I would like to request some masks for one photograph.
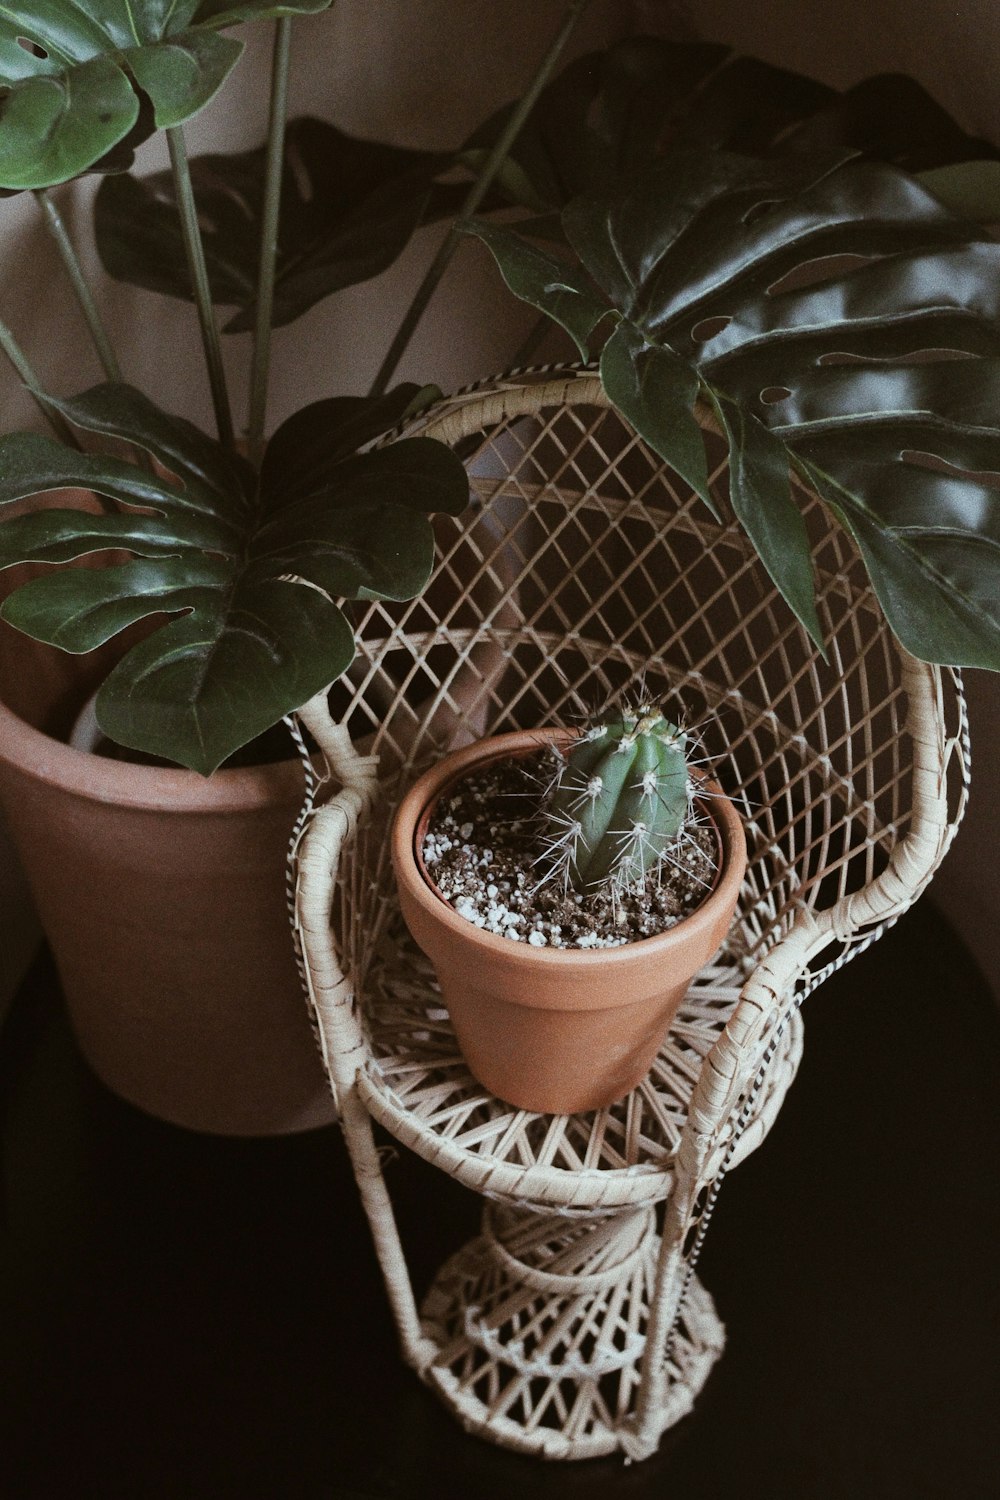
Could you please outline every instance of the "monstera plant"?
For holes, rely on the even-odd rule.
[[[73,400],[51,403],[75,428],[140,444],[156,467],[81,452],[35,434],[14,435],[0,444],[0,503],[54,488],[84,487],[112,502],[103,514],[73,509],[29,513],[8,521],[0,533],[0,562],[25,557],[57,564],[87,553],[126,550],[132,559],[102,568],[72,568],[45,573],[9,595],[3,617],[29,635],[75,653],[91,651],[137,621],[166,613],[168,621],[131,647],[103,682],[97,706],[102,728],[117,744],[160,753],[207,775],[246,741],[261,733],[341,674],[354,656],[353,633],[336,599],[411,599],[425,584],[434,560],[428,510],[460,511],[468,498],[463,467],[445,447],[428,439],[413,439],[358,455],[356,445],[402,417],[417,387],[401,387],[379,404],[337,397],[306,407],[275,431],[258,470],[181,419],[166,415],[132,387],[105,384]]]
[[[335,291],[377,274],[395,259],[419,223],[455,214],[477,172],[476,206],[519,205],[530,214],[519,226],[483,220],[469,226],[495,253],[511,288],[572,334],[585,358],[596,353],[608,395],[657,451],[711,504],[695,399],[708,402],[731,448],[731,505],[803,626],[818,637],[807,536],[788,484],[790,466],[817,489],[856,538],[891,622],[909,648],[932,659],[996,665],[995,541],[986,418],[968,421],[969,402],[986,408],[996,376],[996,246],[939,202],[955,162],[973,171],[992,150],[968,137],[910,79],[872,79],[845,94],[714,46],[633,38],[546,79],[582,3],[577,0],[525,99],[488,120],[454,153],[416,152],[353,138],[319,119],[284,120],[291,15],[322,10],[327,0],[210,0],[167,8],[152,0],[54,0],[0,14],[0,188],[33,190],[58,231],[49,185],[86,170],[105,173],[94,217],[99,250],[110,274],[197,304],[218,433],[213,440],[123,383],[91,301],[89,315],[109,379],[72,400],[43,395],[5,326],[2,341],[56,429],[53,439],[23,433],[0,440],[0,504],[67,487],[97,494],[105,512],[49,511],[10,520],[0,534],[0,562],[64,563],[84,554],[128,553],[111,567],[50,571],[8,598],[3,617],[28,633],[74,652],[89,651],[142,619],[153,625],[102,686],[97,715],[113,739],[205,772],[347,667],[354,647],[338,598],[411,597],[431,570],[430,511],[459,509],[467,490],[455,455],[426,440],[357,452],[435,391],[410,388],[381,396],[397,345],[369,397],[318,400],[265,439],[269,334]],[[187,160],[180,126],[216,94],[239,54],[235,23],[277,16],[270,136],[259,149]],[[253,382],[242,452],[237,449],[215,318],[227,306],[226,331],[253,330]],[[172,169],[140,179],[121,170],[143,133],[166,128]],[[936,197],[909,174],[930,171]]]
[[[283,326],[297,319],[324,297],[378,274],[396,259],[418,226],[456,213],[466,193],[460,185],[437,180],[453,166],[454,154],[415,151],[352,137],[323,120],[303,116],[289,121],[285,138],[271,325]],[[214,303],[237,309],[223,324],[224,332],[244,332],[253,328],[258,290],[258,265],[265,197],[266,147],[227,156],[213,153],[191,159],[191,177],[199,209],[208,275]],[[105,268],[114,278],[188,301],[193,295],[181,237],[173,173],[157,172],[143,178],[124,174],[105,177],[95,203],[95,236]]]
[[[372,277],[395,259],[418,224],[467,203],[489,204],[488,185],[519,122],[515,113],[472,181],[440,181],[452,159],[354,140],[322,121],[286,124],[293,17],[325,10],[330,0],[47,0],[20,5],[0,7],[0,197],[31,191],[66,268],[106,378],[74,396],[45,392],[0,308],[0,344],[52,430],[0,437],[0,570],[20,564],[3,604],[2,658],[0,796],[59,969],[70,1018],[87,1059],[111,1088],[148,1111],[193,1128],[252,1135],[307,1128],[331,1118],[331,1101],[306,1020],[284,909],[284,861],[303,786],[292,736],[263,733],[344,672],[355,653],[350,601],[412,598],[430,576],[434,548],[430,514],[464,507],[469,489],[461,460],[443,444],[419,438],[380,446],[374,440],[434,396],[434,387],[381,385],[370,397],[319,390],[273,431],[266,420],[271,332],[332,292]],[[118,179],[152,131],[165,131],[171,170],[144,180],[120,177],[115,197],[100,197],[100,248],[111,271],[193,303],[209,381],[214,434],[169,412],[170,392],[143,392],[126,383],[54,190],[82,172]],[[229,159],[188,159],[183,125],[215,97],[240,54],[239,24],[274,21],[268,140]],[[252,331],[249,409],[242,421],[230,402],[215,306],[234,306],[230,325]],[[569,32],[562,28],[543,67],[550,65]],[[84,661],[28,645],[25,635]],[[105,672],[93,706],[86,696]]]
[[[478,220],[465,226],[491,249],[511,290],[571,334],[584,359],[595,358],[607,396],[651,445],[711,507],[702,429],[692,413],[696,400],[707,404],[728,446],[731,508],[802,626],[820,643],[808,538],[788,477],[794,472],[819,494],[855,540],[890,624],[908,650],[929,661],[1000,668],[1000,244],[942,202],[995,204],[996,165],[987,146],[967,139],[908,79],[873,80],[843,98],[747,60],[727,66],[706,48],[693,60],[702,85],[660,131],[650,130],[650,102],[677,58],[671,50],[639,46],[626,94],[612,75],[599,98],[608,128],[589,151],[567,158],[553,123],[573,115],[574,95],[568,90],[515,148],[532,192],[521,197],[533,216],[514,227]],[[767,103],[754,114],[746,101],[762,93]],[[892,158],[925,175],[926,186]]]
[[[417,152],[353,138],[320,119],[286,120],[292,20],[327,8],[331,0],[183,0],[50,0],[0,9],[0,194],[33,190],[66,265],[108,379],[71,399],[45,394],[8,326],[0,320],[0,343],[54,430],[51,438],[25,432],[0,439],[0,507],[15,507],[0,531],[0,568],[96,560],[97,567],[46,569],[7,596],[1,616],[27,634],[73,653],[89,652],[137,625],[140,632],[100,689],[95,707],[102,731],[118,744],[207,773],[344,671],[354,655],[353,635],[339,600],[413,597],[429,577],[433,555],[430,513],[462,509],[469,492],[461,462],[445,445],[421,438],[373,449],[373,439],[437,395],[435,386],[386,388],[409,334],[404,329],[369,398],[324,394],[267,436],[266,411],[271,332],[333,292],[368,279],[392,264],[420,223],[507,200],[490,186],[587,1],[574,0],[525,97],[500,125],[488,147],[465,154]],[[212,438],[126,383],[50,189],[85,171],[105,174],[95,211],[101,257],[112,274],[196,304],[217,433]],[[181,126],[215,97],[243,50],[232,27],[275,19],[269,130],[265,145],[228,157],[188,158]],[[228,394],[216,314],[219,305],[236,307],[225,328],[253,334],[250,401],[240,442]],[[165,130],[171,170],[142,179],[123,175],[138,145],[156,128]],[[37,496],[64,489],[90,493],[100,510],[88,505],[17,513]],[[433,277],[436,283],[458,238],[454,229]]]
[[[141,620],[153,626],[130,648],[102,685],[96,707],[103,731],[117,743],[209,773],[238,748],[339,675],[354,656],[353,634],[336,599],[413,597],[429,576],[434,551],[429,512],[461,510],[469,493],[462,466],[447,447],[416,439],[383,450],[357,451],[435,392],[408,385],[376,400],[331,396],[307,406],[263,439],[269,329],[303,308],[302,286],[331,290],[368,277],[392,263],[418,223],[444,159],[351,141],[321,122],[285,133],[283,110],[291,14],[322,11],[330,0],[260,0],[165,7],[156,0],[51,0],[43,7],[6,8],[0,16],[0,183],[6,190],[33,189],[59,232],[62,226],[47,188],[83,171],[119,171],[142,135],[165,127],[171,154],[169,223],[129,207],[134,231],[147,228],[144,284],[158,288],[157,257],[165,244],[177,254],[173,288],[198,305],[218,433],[213,439],[123,382],[92,302],[86,307],[110,379],[70,400],[43,395],[6,327],[3,341],[55,429],[53,438],[25,432],[0,439],[0,507],[56,490],[84,490],[99,498],[100,513],[79,506],[17,514],[0,529],[0,568],[15,562],[62,564],[87,554],[114,554],[111,566],[47,570],[7,597],[3,618],[36,638],[75,653],[90,651]],[[241,257],[230,258],[231,279],[220,278],[204,171],[191,172],[179,127],[214,96],[241,53],[241,43],[222,32],[237,22],[278,16],[270,144],[233,165],[258,177],[253,234],[240,222]],[[354,214],[341,210],[319,253],[287,275],[276,227],[282,194],[293,237],[304,216],[314,240],[330,228],[296,198],[287,162],[294,153],[313,164],[333,134],[344,147],[336,158]],[[247,442],[237,446],[211,301],[233,293],[255,333],[255,376]],[[61,243],[79,285],[80,273],[63,230]]]
[[[242,54],[242,43],[221,33],[236,23],[279,15],[312,14],[326,10],[331,0],[240,0],[234,5],[205,0],[166,5],[160,0],[48,0],[27,4],[14,2],[0,10],[0,91],[3,95],[3,128],[0,132],[0,182],[7,188],[38,188],[61,183],[89,169],[134,133],[181,126],[213,98]]]

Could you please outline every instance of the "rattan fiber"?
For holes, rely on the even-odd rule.
[[[361,649],[349,683],[302,709],[341,790],[309,817],[297,849],[296,926],[318,1032],[407,1359],[472,1429],[522,1451],[569,1458],[619,1449],[637,1458],[653,1451],[664,1427],[685,1410],[721,1347],[721,1329],[691,1269],[720,1173],[760,1143],[779,1109],[802,1050],[798,1002],[828,971],[868,945],[924,888],[946,849],[964,806],[968,772],[964,707],[958,675],[913,661],[889,634],[849,543],[810,494],[798,495],[812,535],[827,663],[804,636],[736,528],[717,524],[607,406],[596,378],[584,371],[502,382],[436,407],[413,428],[453,443],[467,460],[475,503],[466,516],[438,524],[439,562],[430,590],[410,605],[365,605],[356,620]],[[569,720],[639,679],[700,734],[715,774],[744,808],[751,858],[731,939],[717,961],[699,977],[648,1081],[612,1109],[571,1117],[530,1116],[484,1094],[465,1070],[428,971],[401,929],[386,856],[386,827],[404,786],[441,751],[481,733]],[[372,1120],[496,1205],[484,1234],[451,1260],[418,1312],[372,1132]],[[558,1287],[500,1247],[525,1239],[570,1259]],[[580,1245],[613,1247],[596,1283],[592,1254],[571,1265]],[[724,487],[725,459],[719,447],[714,482]],[[663,1199],[662,1230],[655,1236],[651,1215]],[[642,1253],[627,1241],[643,1222]]]

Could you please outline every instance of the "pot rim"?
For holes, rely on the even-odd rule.
[[[432,806],[451,784],[474,766],[537,749],[572,736],[571,729],[536,729],[486,737],[449,754],[426,771],[406,793],[394,817],[391,840],[392,856],[398,880],[410,872],[408,891],[428,915],[451,932],[494,958],[502,956],[506,962],[588,971],[600,966],[624,967],[639,953],[651,959],[687,942],[703,928],[710,926],[719,905],[737,897],[745,870],[744,829],[735,807],[718,784],[702,773],[696,773],[706,792],[717,794],[704,804],[712,819],[720,845],[721,863],[715,885],[697,908],[664,932],[612,947],[591,949],[536,947],[484,931],[459,915],[430,879],[416,844],[419,831]]]
[[[91,800],[147,810],[164,809],[224,813],[264,806],[303,795],[303,775],[298,755],[288,760],[255,767],[220,769],[207,778],[187,768],[153,767],[108,758],[74,747],[33,726],[0,700],[0,759],[33,780]]]

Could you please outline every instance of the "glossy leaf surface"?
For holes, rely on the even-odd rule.
[[[603,347],[600,365],[602,383],[609,398],[637,429],[643,432],[651,447],[667,461],[716,514],[709,487],[704,443],[693,410],[700,389],[696,371],[665,346],[647,343],[634,325],[622,319]]]
[[[773,578],[805,627],[816,634],[804,538],[788,496],[788,464],[802,470],[856,538],[889,622],[908,649],[927,660],[1000,668],[1000,534],[997,519],[1000,460],[1000,245],[952,215],[912,178],[888,165],[793,155],[762,160],[678,147],[611,193],[579,196],[563,212],[564,233],[575,255],[566,272],[578,284],[582,269],[620,321],[601,363],[608,393],[658,452],[690,479],[690,431],[682,421],[673,428],[664,398],[638,399],[656,348],[690,369],[704,396],[715,401],[729,442],[732,504]],[[564,323],[560,298],[546,289],[558,274],[537,275],[538,248],[508,231],[497,260],[514,291],[531,268],[533,303]],[[496,237],[482,235],[497,255]]]
[[[215,94],[240,56],[242,44],[220,33],[220,27],[279,14],[314,13],[325,9],[331,0],[246,0],[226,8],[187,0],[168,6],[160,0],[12,0],[0,8],[0,188],[23,189],[56,185],[92,167],[136,128],[143,95],[150,100],[157,128],[175,127],[198,112]]]
[[[449,449],[429,439],[412,439],[360,454],[349,451],[358,435],[411,400],[414,392],[391,393],[373,414],[360,397],[332,412],[324,402],[297,414],[291,437],[280,427],[272,440],[281,461],[266,461],[260,476],[188,422],[164,413],[129,386],[104,385],[55,406],[84,431],[137,444],[155,459],[159,472],[104,454],[83,454],[37,434],[17,434],[0,440],[0,506],[57,488],[87,488],[116,502],[114,513],[98,515],[70,507],[18,515],[0,524],[0,568],[22,561],[61,564],[92,553],[109,553],[104,566],[47,571],[8,596],[2,617],[30,635],[73,652],[88,652],[138,621],[149,621],[150,631],[122,657],[98,694],[97,714],[104,732],[121,744],[165,757],[207,774],[238,748],[342,674],[354,655],[353,636],[337,598],[410,598],[424,586],[434,560],[429,511],[463,509],[469,492],[463,467]],[[312,456],[295,465],[296,433]]]

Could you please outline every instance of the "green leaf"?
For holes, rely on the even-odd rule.
[[[647,162],[658,150],[664,130],[705,76],[728,56],[726,47],[712,44],[674,44],[648,37],[633,37],[617,43],[605,51],[574,58],[545,89],[521,130],[509,155],[517,171],[508,171],[503,183],[511,200],[540,213],[540,204],[559,208],[583,191],[609,189],[625,173]],[[499,138],[515,105],[506,105],[482,125],[466,143],[466,154],[486,152]]]
[[[0,507],[40,494],[66,489],[88,489],[124,505],[155,508],[157,512],[209,518],[218,529],[233,527],[225,514],[236,498],[228,493],[209,493],[189,479],[183,488],[171,487],[168,482],[123,459],[79,452],[43,435],[19,433],[0,438]],[[0,557],[5,557],[4,566],[19,559],[7,553],[7,527],[18,523],[7,521],[0,542]]]
[[[335,535],[330,535],[329,511],[317,505],[297,507],[296,516],[284,518],[280,528],[263,528],[250,549],[250,559],[269,573],[289,574],[305,579],[335,598],[408,600],[421,592],[431,573],[434,554],[433,534],[423,513],[376,498],[357,503],[338,504]]]
[[[825,655],[822,631],[817,614],[810,545],[804,518],[791,496],[788,453],[781,441],[736,403],[716,396],[712,402],[729,447],[730,495],[734,513],[746,531],[770,577],[809,635]]]
[[[312,492],[317,475],[322,475],[330,464],[351,455],[394,427],[413,412],[439,396],[438,387],[421,387],[405,382],[380,397],[335,397],[311,404],[288,418],[275,432],[268,445],[263,470],[266,486],[275,488],[280,484],[285,492]]]
[[[656,342],[665,342],[659,331],[668,320],[705,299],[721,276],[723,285],[754,266],[762,254],[787,248],[778,234],[800,238],[816,230],[800,209],[801,229],[792,214],[768,213],[771,202],[798,206],[807,190],[830,174],[837,161],[803,161],[797,158],[758,162],[718,152],[685,149],[675,151],[619,186],[612,195],[585,195],[569,204],[562,215],[567,238],[583,265],[612,304],[639,327],[656,333]],[[692,323],[687,324],[673,345],[680,356],[698,352],[692,348]],[[768,274],[776,281],[782,268],[768,265]],[[760,213],[748,228],[747,215]],[[804,258],[793,250],[793,264]],[[754,281],[755,313],[759,294]]]
[[[175,619],[126,654],[101,687],[96,703],[97,719],[105,733],[116,742],[165,755],[207,775],[236,748],[312,697],[345,670],[354,656],[353,632],[339,607],[316,590],[291,582],[269,580],[236,586],[228,597],[224,616],[215,603]],[[177,719],[183,715],[183,736]]]
[[[993,434],[1000,396],[1000,245],[950,213],[914,179],[884,163],[795,155],[760,160],[680,147],[602,196],[588,193],[563,211],[567,238],[577,255],[576,278],[590,277],[621,330],[623,318],[640,334],[613,333],[602,366],[609,393],[652,446],[663,452],[664,432],[656,400],[644,400],[627,362],[626,338],[648,363],[659,348],[716,394],[732,448],[732,503],[773,578],[806,629],[818,636],[804,535],[786,490],[790,462],[816,475],[820,492],[856,537],[887,615],[905,645],[927,659],[1000,669],[996,600],[1000,599],[1000,556],[994,539],[995,493],[981,476],[1000,471]],[[934,466],[956,470],[944,479]]]
[[[812,121],[817,114],[832,106],[836,113],[839,98],[834,90],[818,81],[749,56],[731,54],[705,80],[701,87],[688,95],[678,113],[670,136],[670,147],[693,146],[757,155],[766,153],[779,141],[783,142],[804,121]]]
[[[931,510],[920,524],[896,524],[893,514],[866,503],[864,497],[810,464],[803,471],[816,490],[834,508],[857,543],[883,611],[900,641],[912,654],[926,661],[1000,670],[1000,531],[995,491],[987,510],[988,522],[969,514],[959,526],[947,524],[951,518]]]
[[[830,90],[826,101],[813,113],[804,113],[799,123],[769,141],[733,137],[722,145],[753,154],[764,154],[765,145],[807,154],[847,149],[915,173],[953,163],[997,157],[997,147],[983,139],[969,136],[915,79],[901,74],[879,74],[861,81],[840,95]]]
[[[70,651],[90,651],[139,621],[150,621],[150,633],[128,650],[103,687],[96,707],[103,730],[120,743],[170,759],[207,774],[237,749],[339,676],[353,656],[352,635],[335,597],[406,599],[421,590],[433,563],[433,534],[427,514],[441,507],[455,511],[467,502],[467,478],[454,453],[430,439],[406,439],[361,454],[350,452],[350,439],[367,440],[425,393],[409,386],[373,403],[351,401],[332,416],[323,404],[279,428],[278,463],[266,455],[260,477],[191,424],[161,411],[128,386],[104,385],[57,405],[66,417],[85,431],[138,444],[177,480],[165,478],[117,457],[83,453],[36,434],[17,434],[0,439],[0,507],[46,491],[88,488],[115,499],[122,508],[111,516],[68,507],[16,515],[0,524],[0,568],[23,562],[62,564],[97,553],[97,566],[50,570],[9,594],[0,613],[10,624]],[[295,432],[309,447],[308,461],[295,467]]]
[[[434,179],[451,161],[442,154],[412,151],[351,137],[322,121],[306,117],[291,121],[286,131],[272,326],[288,324],[326,296],[379,274],[400,255],[418,224],[430,214]],[[239,308],[226,327],[231,333],[253,327],[264,196],[265,147],[242,154],[195,156],[190,165],[214,302]],[[122,176],[105,180],[95,202],[95,225],[98,247],[105,269],[117,279],[190,301],[192,291],[170,171],[139,178]]]
[[[1000,358],[893,366],[878,372],[860,367],[830,367],[821,370],[787,402],[796,452],[817,490],[832,504],[857,541],[888,619],[906,647],[924,659],[996,667],[1000,647]],[[860,406],[872,413],[865,425],[853,424],[850,414]]]
[[[313,403],[296,413],[277,429],[267,447],[261,470],[262,491],[270,504],[284,505],[321,495],[325,503],[340,491],[347,475],[353,493],[359,485],[370,487],[373,502],[380,494],[397,504],[423,510],[459,514],[468,502],[468,480],[463,466],[447,448],[433,440],[414,438],[353,458],[354,453],[397,424],[419,400],[424,402],[428,389],[405,383],[380,397],[339,397]]]
[[[194,498],[203,486],[209,490],[208,506],[217,507],[220,497],[231,497],[237,515],[245,515],[250,507],[256,483],[253,467],[242,456],[225,450],[190,421],[162,411],[138,389],[124,384],[106,383],[90,389],[80,398],[61,399],[46,397],[46,403],[60,412],[69,422],[83,430],[140,446],[182,482],[189,497]]]
[[[156,611],[195,610],[205,605],[228,580],[224,562],[195,554],[189,557],[143,560],[101,569],[70,569],[34,579],[10,595],[3,608],[3,618],[22,631],[71,653],[80,654],[100,647],[124,629]]]
[[[121,513],[97,516],[77,509],[53,509],[21,515],[7,520],[0,528],[0,569],[30,557],[35,562],[66,563],[97,550],[127,549],[147,557],[176,554],[178,547],[176,525],[165,516],[166,505],[160,514]],[[232,537],[211,518],[202,518],[189,513],[184,520],[185,544],[211,551],[232,543]]]
[[[571,335],[584,359],[588,358],[588,338],[609,309],[595,294],[588,281],[573,267],[538,249],[510,230],[479,220],[472,220],[460,226],[463,231],[482,240],[492,253],[508,287],[517,296],[548,315]]]
[[[98,58],[75,67],[65,78],[47,73],[16,83],[4,99],[0,92],[0,184],[9,189],[33,188],[61,182],[88,168],[127,135],[139,117],[139,101],[124,72],[110,59]],[[0,60],[0,89],[11,80]]]
[[[216,5],[198,6],[191,0],[167,6],[160,0],[9,0],[0,10],[0,187],[17,190],[53,186],[87,170],[128,137],[140,119],[141,92],[150,99],[157,127],[178,125],[199,111],[215,94],[242,52],[242,44],[217,34],[219,26],[278,14],[313,13],[326,7],[330,0],[248,0],[221,13]]]
[[[605,344],[600,361],[601,381],[610,400],[645,438],[652,448],[684,479],[706,504],[716,519],[720,519],[709,487],[704,442],[701,429],[692,412],[700,387],[696,372],[667,348],[648,344],[641,333],[623,319]]]
[[[134,48],[124,52],[122,60],[139,86],[154,103],[156,125],[162,129],[178,126],[202,109],[216,94],[242,53],[242,44],[212,32],[204,33],[190,32],[154,48]]]

